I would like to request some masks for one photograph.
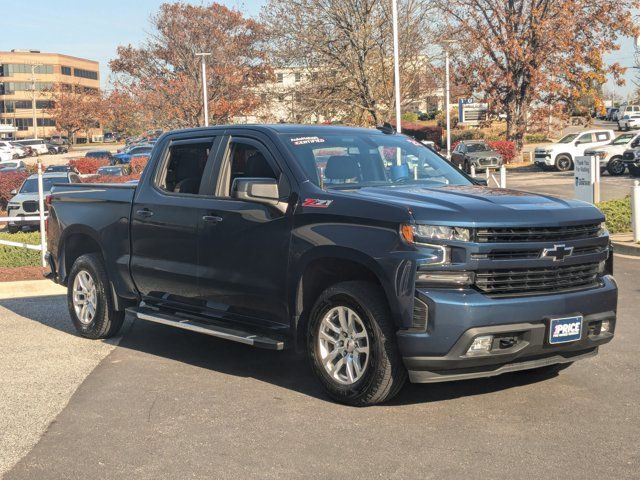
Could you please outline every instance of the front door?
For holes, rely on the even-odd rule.
[[[233,198],[230,192],[236,178],[271,178],[279,180],[281,198],[288,196],[288,181],[271,152],[276,150],[267,147],[269,141],[243,136],[232,136],[226,138],[219,154],[212,193],[205,219],[200,223],[199,246],[199,282],[201,294],[211,309],[237,320],[264,324],[268,326],[288,325],[287,290],[287,270],[292,216],[272,206]]]
[[[202,179],[212,167],[218,142],[211,135],[204,137],[170,139],[163,152],[155,175],[146,175],[136,193],[131,219],[132,250],[131,265],[132,277],[145,302],[168,304],[176,306],[198,303],[197,273],[198,265],[198,234],[203,205],[208,200],[200,194]]]

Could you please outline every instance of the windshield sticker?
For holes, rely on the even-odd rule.
[[[302,206],[306,207],[321,208],[328,208],[329,206],[333,201],[333,200],[316,199],[308,198],[303,201]]]
[[[424,145],[412,138],[406,138],[406,142],[407,141],[412,144],[418,146],[422,146]]]
[[[304,145],[309,144],[314,144],[323,143],[326,141],[325,140],[319,137],[315,136],[309,136],[307,137],[301,137],[291,138],[291,143],[296,146]]]

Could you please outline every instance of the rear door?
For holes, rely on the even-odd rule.
[[[164,146],[155,171],[144,177],[136,192],[131,217],[132,254],[131,261],[131,273],[137,288],[146,302],[168,304],[180,308],[198,305],[197,273],[198,267],[198,234],[203,208],[209,200],[200,193],[202,180],[212,166],[220,138],[210,134],[178,135],[164,142]]]

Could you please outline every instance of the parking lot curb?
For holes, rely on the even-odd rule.
[[[0,299],[35,297],[43,296],[62,295],[66,294],[66,289],[64,286],[58,285],[49,280],[29,280],[26,281],[0,282]]]
[[[627,255],[632,256],[640,257],[640,244],[633,242],[633,238],[632,234],[617,234],[611,236],[611,241],[613,245],[613,249],[615,253]]]

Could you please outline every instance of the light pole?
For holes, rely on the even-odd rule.
[[[201,57],[202,67],[202,86],[203,92],[204,114],[204,126],[209,126],[208,111],[208,100],[207,89],[206,68],[206,64],[205,57],[212,54],[209,52],[203,52],[195,54]]]
[[[398,133],[401,133],[401,108],[400,85],[399,53],[398,26],[398,15],[397,0],[392,0],[392,15],[393,37],[394,70],[395,103],[396,119],[396,129]],[[400,163],[400,159],[398,159],[398,166]]]
[[[31,64],[31,71],[32,75],[31,79],[32,83],[32,115],[33,119],[34,137],[36,139],[38,138],[37,127],[36,103],[36,84],[35,69],[42,64]]]
[[[450,129],[451,131],[450,108],[450,66],[449,45],[453,43],[453,40],[443,40],[442,42],[444,46],[445,52],[445,97],[446,119],[447,141],[447,159],[451,159],[451,136]]]

